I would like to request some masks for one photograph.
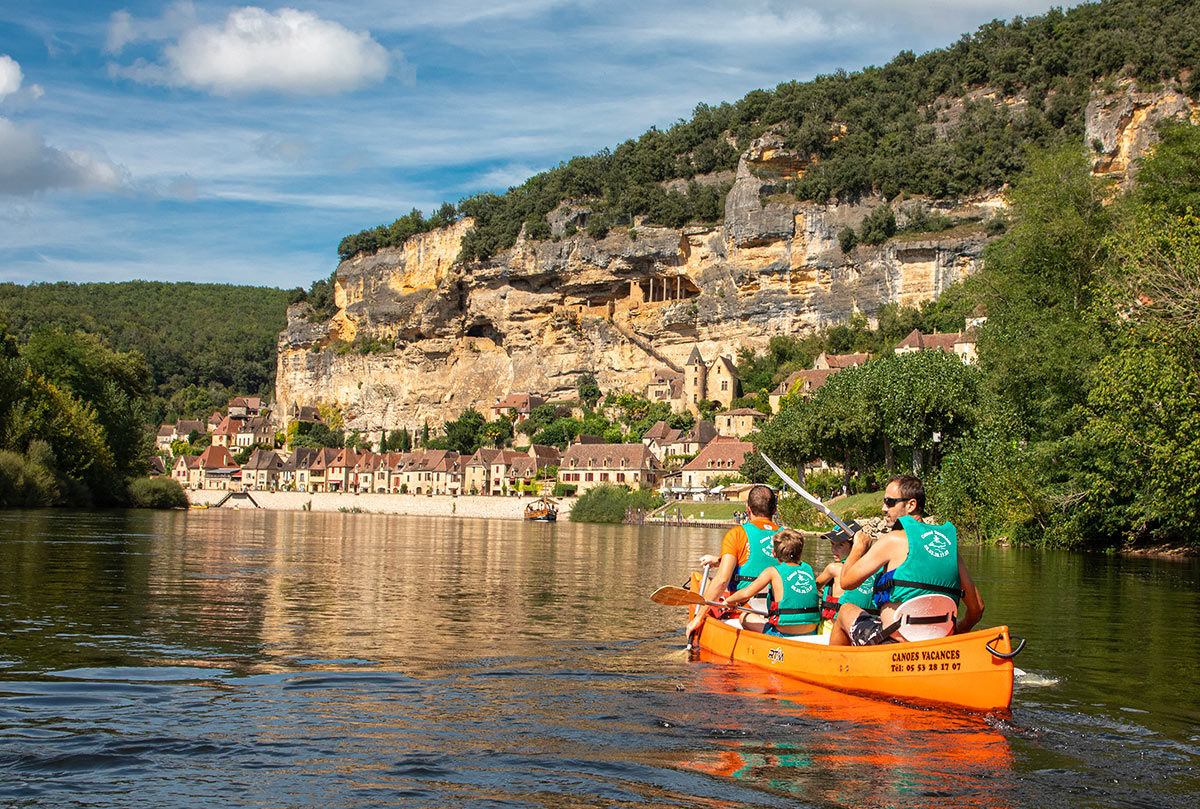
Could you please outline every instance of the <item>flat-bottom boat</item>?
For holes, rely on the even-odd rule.
[[[819,635],[784,638],[742,629],[735,619],[721,620],[710,616],[702,625],[697,641],[702,659],[717,662],[741,662],[807,682],[834,689],[891,698],[905,702],[929,703],[982,712],[1005,712],[1010,711],[1014,677],[1013,650],[1008,628],[1004,626],[924,641],[894,643],[862,647],[828,645],[828,636]],[[699,574],[693,574],[690,590],[701,593]]]
[[[531,502],[525,507],[524,514],[524,519],[528,521],[551,522],[556,522],[557,516],[557,509],[555,501],[547,497],[542,497]]]

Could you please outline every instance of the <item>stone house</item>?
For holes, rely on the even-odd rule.
[[[717,402],[726,408],[737,397],[739,388],[736,368],[731,358],[721,355],[709,363],[704,360],[698,349],[694,347],[683,370],[682,390],[683,398],[682,405],[676,412],[690,411],[698,415],[698,403],[705,400]]]
[[[600,485],[625,485],[631,488],[652,488],[656,486],[664,473],[664,468],[644,444],[574,444],[568,448],[559,465],[558,482],[576,487],[576,492],[581,493]]]
[[[754,451],[753,444],[741,441],[736,438],[721,436],[708,443],[695,458],[682,468],[682,486],[693,489],[709,488],[717,477],[737,475],[747,454]]]
[[[217,426],[211,430],[212,442],[211,446],[230,447],[237,446],[236,441],[238,433],[242,425],[241,420],[226,415]]]
[[[273,450],[255,449],[242,467],[242,481],[244,489],[273,490],[280,487],[284,463]]]
[[[201,481],[200,460],[199,456],[185,455],[179,455],[173,462],[171,470],[171,477],[184,487],[194,489],[199,488]]]
[[[810,369],[793,372],[774,390],[768,394],[769,405],[774,413],[778,413],[785,396],[799,393],[805,400],[814,392],[824,385],[829,375],[837,371],[833,369]]]
[[[234,445],[240,448],[246,448],[258,445],[275,446],[275,433],[274,429],[267,419],[262,417],[250,417],[241,420],[234,437]]]
[[[205,449],[199,457],[200,481],[200,487],[206,489],[229,490],[237,490],[241,488],[241,469],[234,461],[227,448],[219,445],[214,445]]]
[[[491,494],[491,469],[493,461],[503,451],[495,448],[480,448],[463,464],[463,492],[473,494]]]
[[[739,408],[734,410],[718,413],[715,417],[717,431],[719,435],[743,438],[755,430],[759,424],[768,418],[766,414],[751,408]]]
[[[872,357],[869,353],[855,353],[842,355],[830,354],[822,352],[814,362],[813,368],[817,370],[842,370],[863,365]]]
[[[927,335],[914,328],[894,349],[894,353],[900,355],[927,350],[938,350],[958,356],[964,364],[974,364],[979,360],[976,348],[977,339],[974,328],[969,328],[963,332],[937,333]]]
[[[245,418],[259,416],[262,410],[262,400],[258,397],[235,397],[228,402],[227,409],[227,413],[236,418]]]
[[[532,410],[546,403],[546,398],[537,395],[526,393],[522,394],[516,393],[510,393],[503,399],[497,402],[491,409],[491,415],[489,420],[493,421],[501,417],[512,416],[515,424],[528,419]]]

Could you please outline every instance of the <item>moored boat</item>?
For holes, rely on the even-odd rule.
[[[930,640],[861,647],[828,645],[828,636],[803,636],[784,638],[741,629],[737,622],[710,617],[703,623],[698,639],[702,659],[720,662],[741,662],[824,687],[897,699],[906,702],[932,703],[983,712],[1009,711],[1011,704],[1014,670],[1012,644],[1007,627],[998,627]],[[691,589],[699,593],[699,576],[694,574]]]
[[[543,497],[535,500],[526,505],[524,512],[524,520],[529,521],[555,522],[557,518],[557,509],[555,501],[547,497]]]

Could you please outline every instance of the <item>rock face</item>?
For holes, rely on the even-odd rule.
[[[982,221],[1004,205],[998,196],[936,204],[939,211],[963,222],[949,231],[842,251],[838,236],[843,227],[856,227],[883,199],[824,205],[797,202],[786,195],[783,183],[806,171],[806,159],[783,148],[781,139],[769,133],[742,155],[721,225],[672,229],[635,224],[595,241],[582,232],[588,209],[565,205],[551,215],[553,241],[524,241],[491,261],[465,264],[456,260],[470,221],[411,238],[402,246],[344,260],[335,273],[337,314],[324,325],[306,321],[307,305],[291,308],[279,345],[275,412],[284,414],[295,404],[334,403],[340,407],[348,429],[372,432],[440,423],[472,405],[483,412],[509,392],[572,396],[577,375],[592,371],[603,389],[641,390],[658,366],[682,367],[694,347],[707,359],[747,349],[762,350],[773,335],[802,333],[862,314],[870,318],[886,303],[912,305],[931,299],[978,267],[985,242]],[[1191,113],[1186,101],[1128,93],[1094,102],[1088,109],[1088,140],[1102,143],[1097,171],[1125,171],[1153,136],[1148,126],[1165,116]],[[906,208],[918,200],[893,205],[902,226]]]

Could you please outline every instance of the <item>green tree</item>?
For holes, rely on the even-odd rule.
[[[602,393],[597,383],[595,376],[590,372],[579,375],[576,381],[576,385],[580,401],[582,403],[589,407],[594,407],[601,397]]]

